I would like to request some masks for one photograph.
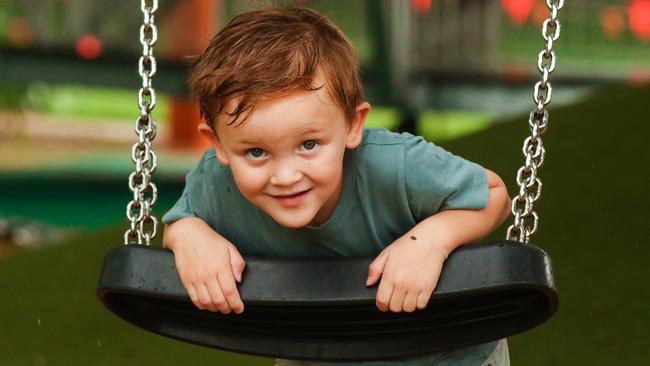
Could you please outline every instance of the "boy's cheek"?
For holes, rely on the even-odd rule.
[[[265,185],[266,178],[266,174],[263,172],[250,169],[243,169],[235,164],[234,163],[231,167],[234,179],[238,189],[247,198],[253,194],[257,194],[262,193]]]

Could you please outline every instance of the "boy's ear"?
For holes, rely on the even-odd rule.
[[[215,132],[206,122],[199,123],[198,129],[202,136],[214,147],[216,152],[216,156],[220,163],[224,165],[228,165],[229,161],[226,156],[223,146],[219,139],[218,135]]]
[[[350,127],[347,135],[346,148],[353,149],[357,147],[361,142],[366,118],[371,108],[370,104],[367,102],[363,102],[357,106],[355,116],[350,125]]]

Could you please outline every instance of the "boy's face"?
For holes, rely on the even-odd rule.
[[[342,109],[332,101],[325,87],[315,91],[300,92],[262,102],[256,105],[253,111],[243,123],[227,125],[221,118],[216,124],[216,137],[207,125],[201,125],[200,130],[214,145],[219,161],[230,166],[238,188],[245,198],[273,218],[278,224],[292,228],[322,224],[331,216],[335,209],[341,192],[344,154],[346,148],[351,149],[359,145],[365,118],[371,106],[364,102],[357,107],[356,117],[350,124],[344,116]]]

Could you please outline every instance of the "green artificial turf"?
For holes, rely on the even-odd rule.
[[[159,366],[164,365],[272,365],[271,360],[217,351],[164,338],[136,328],[121,321],[103,308],[94,295],[103,254],[120,244],[122,228],[114,227],[81,236],[65,244],[32,251],[0,260],[0,288],[3,292],[0,308],[0,365],[104,365],[108,366],[123,365]]]
[[[547,149],[546,162],[539,173],[544,183],[542,198],[535,207],[541,217],[540,228],[532,241],[551,255],[561,300],[560,309],[554,318],[536,329],[509,339],[512,365],[642,365],[649,360],[650,288],[645,284],[650,260],[648,217],[650,178],[646,170],[650,163],[650,151],[647,147],[650,130],[648,125],[650,88],[609,90],[579,104],[552,110],[550,126],[543,138]],[[250,365],[271,365],[270,359],[256,358],[211,350],[166,339],[146,332],[124,323],[103,309],[96,299],[94,291],[102,257],[110,248],[120,244],[124,228],[119,226],[83,235],[63,245],[36,250],[0,259],[0,288],[3,294],[0,304],[0,365],[171,365],[175,364]],[[528,133],[526,119],[522,117],[443,145],[449,150],[494,170],[506,181],[512,196],[515,192],[514,175],[523,160],[521,153],[522,140]],[[504,227],[492,237],[504,237]]]
[[[650,165],[648,142],[650,138],[650,87],[639,89],[617,89],[601,93],[581,103],[552,111],[549,127],[543,138],[547,150],[545,163],[539,172],[543,182],[542,198],[535,207],[540,217],[540,227],[532,242],[546,250],[551,255],[560,296],[560,309],[556,316],[541,327],[510,339],[512,365],[540,366],[565,365],[643,365],[650,359],[650,305],[650,287],[647,280],[650,256],[650,228],[648,224],[650,203],[650,174],[647,169]],[[517,191],[515,173],[524,160],[521,152],[522,136],[527,134],[527,118],[520,118],[509,123],[495,124],[493,128],[446,145],[450,149],[497,172],[505,181],[512,197]]]

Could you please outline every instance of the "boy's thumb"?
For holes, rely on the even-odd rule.
[[[242,274],[246,264],[244,259],[238,251],[234,246],[229,246],[230,261],[231,269],[236,281],[239,283],[241,282]]]
[[[380,253],[378,257],[376,257],[374,261],[369,265],[369,270],[367,279],[366,286],[370,286],[375,284],[379,279],[383,272],[387,257],[385,250],[384,252]]]

